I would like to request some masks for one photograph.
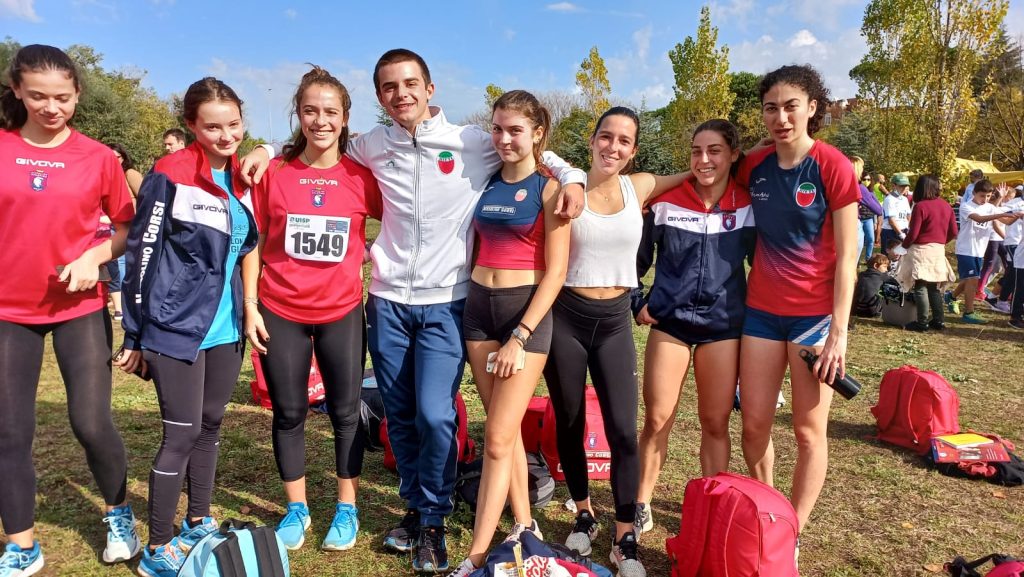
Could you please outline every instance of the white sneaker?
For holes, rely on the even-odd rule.
[[[995,305],[991,306],[993,310],[1004,314],[1011,314],[1011,304],[1007,301],[997,301]]]
[[[651,508],[648,503],[639,503],[638,501],[636,508],[636,515],[634,523],[634,530],[638,538],[643,533],[653,530],[653,521]]]
[[[102,555],[103,561],[108,564],[127,561],[139,554],[141,550],[141,544],[135,529],[136,520],[129,505],[125,505],[109,512],[102,520],[109,525],[106,540],[106,545]]]
[[[472,564],[472,562],[467,558],[452,572],[447,577],[467,577],[477,570],[478,568]]]
[[[588,510],[583,510],[578,513],[572,530],[566,539],[565,544],[566,547],[575,551],[583,556],[589,556],[592,552],[592,541],[598,531],[599,527],[595,519]]]
[[[518,542],[522,533],[526,531],[532,532],[538,540],[543,541],[543,535],[539,528],[536,519],[532,519],[530,526],[516,522],[513,526],[510,532],[504,540],[504,542]]]

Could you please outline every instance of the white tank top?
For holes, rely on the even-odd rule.
[[[624,206],[619,212],[607,215],[591,211],[584,194],[584,208],[580,216],[572,220],[570,248],[565,286],[574,287],[637,287],[636,258],[642,235],[643,217],[633,184],[628,176],[620,175],[619,180]]]

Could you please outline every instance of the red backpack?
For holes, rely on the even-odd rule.
[[[931,450],[931,437],[959,432],[959,398],[954,388],[940,375],[933,371],[922,371],[910,364],[885,372],[879,387],[879,401],[871,410],[877,421],[878,439],[910,449],[923,455]]]
[[[584,450],[587,458],[588,476],[589,480],[609,480],[611,475],[611,450],[605,432],[603,418],[596,392],[593,386],[587,386],[585,393],[585,407],[586,419],[584,437]],[[541,425],[541,452],[550,469],[552,477],[557,481],[565,481],[565,476],[558,453],[554,406],[549,398]]]
[[[753,479],[730,473],[721,473],[715,476],[690,480],[685,489],[679,535],[666,539],[666,549],[672,565],[671,577],[799,577],[794,556],[798,533],[798,522],[796,514],[788,499],[772,487]]]
[[[953,577],[982,577],[979,568],[990,561],[994,564],[994,568],[983,576],[986,577],[1024,577],[1024,560],[1018,560],[1002,554],[992,554],[973,561],[968,561],[962,557],[957,557],[951,562],[945,564],[944,569]]]
[[[455,405],[457,413],[457,427],[456,438],[458,449],[458,462],[465,463],[473,461],[476,457],[476,451],[475,442],[468,435],[468,419],[466,406],[461,394],[456,392]],[[385,416],[380,425],[380,437],[384,448],[383,465],[393,471],[397,471],[397,464],[387,433],[387,420]]]
[[[251,350],[251,357],[255,378],[250,384],[253,402],[267,409],[272,409],[272,403],[270,399],[267,382],[262,367],[260,354],[255,350]],[[311,406],[322,402],[325,397],[325,389],[322,376],[319,372],[315,356],[312,357],[308,384],[308,401]]]

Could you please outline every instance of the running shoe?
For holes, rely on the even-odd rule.
[[[532,519],[530,526],[516,522],[513,526],[510,532],[504,540],[504,542],[515,542],[519,541],[521,535],[524,531],[528,531],[534,534],[538,540],[543,541],[543,535],[539,528],[536,519]]]
[[[291,550],[297,550],[303,546],[305,534],[311,523],[310,514],[307,504],[300,502],[290,502],[287,506],[285,514],[276,526],[275,531],[277,535],[281,540],[286,549]]]
[[[451,573],[447,577],[469,577],[473,572],[477,571],[478,567],[474,566],[472,562],[467,558]]]
[[[1007,323],[1013,328],[1019,330],[1024,330],[1024,320],[1011,320]]]
[[[617,577],[646,577],[646,571],[643,565],[638,558],[638,544],[636,536],[633,532],[628,532],[617,542],[613,542],[612,550],[609,557],[611,563],[618,568]]]
[[[1007,301],[998,301],[991,307],[995,311],[1004,314],[1011,314],[1011,304]]]
[[[180,549],[186,553],[194,547],[198,542],[209,534],[217,531],[219,527],[216,521],[210,516],[204,517],[202,521],[193,526],[190,525],[187,516],[182,520],[181,531],[178,537]]]
[[[651,531],[653,528],[653,519],[650,504],[637,502],[636,513],[634,524],[634,530],[637,536],[641,535],[642,533]]]
[[[121,312],[115,312],[113,315],[113,321],[116,322],[121,322],[123,319],[123,313]]]
[[[329,529],[321,545],[321,549],[327,551],[342,551],[350,549],[355,545],[359,526],[358,515],[358,509],[352,504],[338,502],[336,506],[336,511]]]
[[[985,324],[988,322],[980,316],[977,312],[965,313],[967,314],[962,315],[962,321],[969,324]]]
[[[3,554],[0,558],[0,577],[27,577],[40,571],[44,565],[44,560],[39,542],[35,540],[31,549],[23,549],[10,541],[6,546]]]
[[[421,526],[419,532],[419,537],[413,551],[412,567],[415,572],[420,573],[435,574],[447,572],[449,568],[448,556],[445,536],[446,530],[444,526]]]
[[[960,309],[958,301],[953,297],[952,291],[944,291],[944,301],[947,307],[948,312],[955,314],[960,314]]]
[[[142,577],[176,577],[184,562],[186,557],[185,553],[181,550],[179,538],[175,537],[171,542],[158,547],[154,550],[145,547],[136,572]]]
[[[933,330],[942,331],[946,329],[946,324],[941,321],[931,320],[928,324],[929,328]]]
[[[578,513],[573,527],[565,542],[565,546],[584,556],[589,556],[592,552],[592,542],[598,531],[599,526],[595,519],[589,511],[584,509]]]
[[[407,553],[412,550],[418,538],[420,518],[419,511],[412,509],[408,509],[401,522],[385,536],[384,543],[385,549],[400,553]]]
[[[914,321],[904,325],[904,329],[908,331],[919,332],[926,332],[929,330],[929,326],[925,323],[922,323],[918,321]]]
[[[101,557],[105,563],[113,563],[127,561],[139,554],[141,548],[141,544],[135,529],[136,520],[129,504],[110,511],[102,520],[109,526],[106,538],[106,546]]]

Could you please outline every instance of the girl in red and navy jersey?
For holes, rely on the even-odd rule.
[[[694,132],[691,147],[691,178],[654,200],[645,219],[645,232],[637,258],[637,276],[643,278],[654,262],[655,246],[658,254],[654,282],[645,296],[641,287],[633,291],[633,309],[638,323],[652,327],[647,343],[644,376],[645,423],[639,442],[641,476],[638,500],[645,513],[667,455],[669,435],[673,425],[688,365],[693,357],[701,435],[700,459],[702,475],[710,476],[728,469],[730,453],[729,424],[738,374],[740,339],[744,316],[746,288],[744,261],[752,255],[754,240],[754,220],[748,191],[731,178],[741,153],[738,129],[726,120],[716,119],[701,124]],[[652,529],[651,516],[642,513],[637,525],[643,530]]]
[[[249,190],[242,184],[236,152],[244,133],[240,99],[228,85],[209,76],[190,85],[183,98],[183,116],[196,141],[184,150],[159,159],[140,189],[138,214],[129,231],[124,292],[124,353],[116,362],[124,371],[152,375],[160,406],[164,434],[149,476],[149,543],[136,571],[145,577],[173,577],[183,563],[185,552],[219,526],[210,514],[219,445],[219,429],[242,365],[244,342],[241,338],[242,260],[253,261],[257,235]],[[188,510],[177,536],[174,530],[177,504],[187,477]]]
[[[785,66],[766,75],[760,85],[763,119],[774,143],[749,154],[741,163],[738,179],[748,184],[757,225],[757,240],[753,265],[748,279],[747,308],[741,344],[740,393],[743,403],[743,453],[752,476],[771,484],[774,458],[771,434],[777,399],[787,366],[791,375],[793,420],[798,450],[791,497],[802,530],[823,487],[828,461],[826,432],[832,389],[825,384],[844,375],[849,317],[855,279],[859,189],[850,161],[833,147],[812,137],[821,124],[828,93],[818,73],[808,66]],[[820,356],[811,371],[798,354],[805,348]]]
[[[52,332],[54,349],[67,392],[68,410],[73,432],[85,450],[87,461],[106,504],[107,544],[102,558],[107,562],[126,561],[140,551],[132,513],[126,502],[126,455],[122,439],[111,416],[111,323],[106,306],[106,289],[98,283],[100,266],[124,252],[126,232],[135,211],[126,182],[112,150],[69,127],[80,93],[80,80],[74,64],[64,52],[51,46],[31,45],[21,48],[12,59],[0,95],[0,247],[0,269],[8,273],[0,276],[0,488],[0,520],[9,541],[0,559],[0,575],[32,575],[43,567],[43,554],[33,532],[36,482],[32,458],[36,393],[47,334]],[[97,235],[97,225],[104,214],[118,227],[115,234]]]
[[[337,495],[334,518],[320,547],[325,550],[342,551],[354,547],[358,526],[356,496],[363,458],[362,436],[357,435],[365,345],[362,300],[362,272],[366,217],[381,218],[380,191],[371,172],[344,155],[350,134],[347,124],[351,101],[346,87],[326,70],[316,67],[303,76],[293,100],[301,132],[255,188],[256,217],[260,231],[259,262],[244,271],[245,287],[246,336],[260,355],[273,407],[272,439],[275,457],[288,502],[286,513],[276,528],[287,549],[298,549],[311,522],[306,493],[304,424],[308,409],[307,381],[314,350],[324,382],[328,412],[334,431]]]
[[[552,337],[550,309],[564,282],[569,250],[569,221],[555,213],[559,185],[540,164],[550,127],[550,114],[531,93],[517,89],[503,94],[492,106],[492,142],[504,165],[492,177],[473,211],[478,250],[464,312],[463,329],[471,369],[487,414],[485,433],[485,455],[472,542],[468,558],[451,575],[464,577],[482,565],[506,501],[510,500],[516,523],[509,538],[516,538],[524,529],[540,534],[530,512],[526,459],[519,428],[546,361]]]

